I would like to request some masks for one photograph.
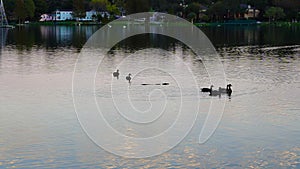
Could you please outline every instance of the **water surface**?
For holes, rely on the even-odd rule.
[[[226,27],[202,28],[217,48],[226,73],[227,82],[233,84],[233,93],[230,100],[226,95],[226,106],[220,125],[212,137],[204,144],[198,144],[198,138],[209,107],[210,97],[206,94],[200,93],[200,112],[195,125],[191,132],[180,144],[170,151],[159,156],[143,159],[127,159],[116,156],[101,149],[90,140],[81,128],[75,113],[72,98],[72,74],[78,53],[85,42],[98,28],[97,27],[29,26],[6,31],[1,36],[3,40],[1,49],[0,62],[0,168],[23,168],[27,167],[34,168],[76,168],[74,167],[99,168],[300,168],[300,127],[299,123],[300,117],[300,58],[299,27]],[[183,44],[175,40],[164,36],[154,35],[140,35],[121,42],[112,49],[101,68],[104,72],[111,73],[116,65],[129,55],[134,57],[130,60],[132,65],[160,63],[162,65],[172,65],[175,57],[182,58],[193,72],[200,87],[208,87],[210,83],[208,75],[200,58],[196,56]],[[141,86],[139,82],[157,83],[157,78],[173,83],[172,79],[163,72],[155,70],[147,70],[136,76],[130,88],[132,99],[135,105],[142,110],[148,106],[148,98],[145,94],[158,86]],[[129,135],[147,136],[155,134],[166,128],[170,124],[162,122],[159,127],[153,129],[153,133],[144,133],[137,128],[125,128],[122,118],[117,117],[109,119],[115,128]],[[104,80],[100,76],[97,81],[96,96],[99,101],[111,98],[109,86],[100,85],[112,79]],[[178,88],[171,85],[166,88],[158,87],[163,89],[168,97],[174,100],[178,98]],[[130,149],[133,145],[129,142],[124,142],[123,150]],[[113,91],[122,94],[123,85]],[[180,65],[172,71],[180,73]],[[158,94],[152,98],[158,100],[162,97]],[[195,95],[187,89],[183,89],[188,94]],[[125,79],[123,74],[117,83]],[[187,79],[183,76],[178,80],[183,81]],[[105,109],[113,112],[109,105]]]

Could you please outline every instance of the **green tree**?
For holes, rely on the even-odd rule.
[[[87,15],[86,14],[85,8],[83,0],[73,0],[73,13],[74,17],[79,18],[83,18]]]
[[[190,12],[187,16],[189,20],[193,23],[195,18],[196,18],[197,14],[196,16],[196,13],[192,12]]]
[[[150,9],[150,7],[151,9],[149,0],[127,0],[126,5],[126,13],[129,14],[137,13],[142,12],[149,12]]]
[[[16,1],[15,5],[16,4],[14,12],[15,18],[19,20],[19,24],[25,20],[27,14],[26,11],[25,4],[23,0],[16,0]]]
[[[212,20],[223,20],[224,16],[226,16],[227,12],[227,11],[226,7],[223,1],[217,1],[217,2],[210,6],[210,7],[207,12]]]
[[[285,17],[285,14],[283,9],[279,7],[271,7],[267,9],[264,15],[265,17],[269,18],[269,23],[272,19],[272,21],[277,21],[275,20],[281,19]]]
[[[15,9],[16,5],[15,3],[17,2],[14,0],[5,0],[3,1],[6,13],[7,16],[9,20],[12,20],[15,15],[14,14]]]
[[[34,0],[35,8],[36,9],[35,12],[35,18],[38,19],[39,19],[41,15],[47,12],[47,4],[45,0]]]
[[[112,16],[116,15],[120,15],[120,11],[116,5],[112,5],[111,4],[107,5],[107,10],[111,15]]]
[[[59,8],[57,9],[64,10],[71,10],[74,2],[73,0],[60,0],[58,4],[59,4]],[[83,0],[83,5],[85,2],[85,0]]]
[[[29,17],[29,18],[33,18],[35,13],[35,5],[33,0],[24,0],[24,2],[26,13],[26,18]]]
[[[189,12],[193,12],[197,14],[198,14],[201,7],[202,6],[198,3],[196,2],[192,2],[194,3],[189,4],[187,8],[188,13]]]
[[[15,19],[16,17],[19,21],[19,24],[25,20],[27,18],[32,18],[34,16],[35,6],[33,0],[16,0],[16,1],[15,5],[16,4],[14,12],[15,16]]]
[[[105,11],[107,10],[107,6],[111,4],[108,0],[91,0],[90,4],[94,10],[101,11]]]
[[[291,19],[292,20],[297,18],[298,13],[300,10],[300,1],[298,0],[273,0],[273,5],[278,7],[282,7],[284,10],[287,16],[287,19]]]
[[[240,5],[240,1],[238,0],[224,0],[224,2],[227,12],[227,18],[229,18],[233,19],[237,17],[237,15],[241,12]]]
[[[62,9],[60,3],[62,2],[58,0],[46,0],[47,6],[48,8],[47,13],[50,13],[57,10],[61,10]]]
[[[168,4],[167,0],[150,0],[150,5],[153,10],[156,11],[164,12],[168,10],[168,8],[170,8],[169,4]]]

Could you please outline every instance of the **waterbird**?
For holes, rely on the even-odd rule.
[[[131,82],[131,74],[129,73],[127,77],[126,75],[126,80],[128,80],[130,84]]]
[[[211,85],[210,88],[202,88],[201,91],[204,92],[211,92],[212,90],[213,85]]]
[[[165,83],[160,83],[162,84],[158,83],[154,84],[143,83],[140,85],[169,85],[169,83],[167,82],[163,82]]]
[[[119,73],[120,75],[119,70],[115,71],[117,72],[113,72],[113,77],[117,77],[118,80],[119,78]]]
[[[229,84],[225,87],[227,88],[223,88],[219,87],[219,91],[222,93],[229,93],[227,92],[231,90],[232,93],[232,89],[230,87],[233,85]]]
[[[221,97],[221,92],[218,90],[213,90],[211,89],[209,96],[217,96]]]
[[[231,86],[233,85],[230,84],[228,85],[227,86],[227,92],[228,96],[231,96],[232,92]]]

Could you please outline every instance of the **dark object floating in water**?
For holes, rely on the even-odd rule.
[[[231,86],[233,85],[229,84],[228,84],[226,88],[223,88],[219,87],[219,92],[221,93],[225,93],[229,95],[227,96],[231,96],[232,92]]]
[[[231,86],[233,85],[230,84],[228,85],[227,86],[227,92],[228,96],[231,96],[232,92]]]
[[[217,96],[221,97],[221,92],[217,90],[211,90],[209,96]]]
[[[128,80],[130,84],[131,82],[131,74],[129,73],[127,77],[126,75],[126,80]]]
[[[169,83],[165,83],[167,82],[161,84],[157,83],[159,84],[150,84],[144,83],[140,85],[169,85]]]
[[[232,92],[231,86],[233,85],[229,84],[228,84],[226,88],[223,88],[219,87],[219,90],[215,90],[211,89],[215,86],[211,85],[210,88],[202,88],[201,91],[204,92],[209,92],[210,94],[210,96],[219,96],[224,93],[228,94],[228,96],[231,96]]]
[[[213,90],[213,86],[214,87],[212,84],[210,88],[202,88],[202,90],[200,91],[204,92],[208,92],[210,93],[209,96],[217,96],[221,97],[221,94],[225,93],[228,94],[229,98],[231,96],[232,92],[231,86],[233,85],[229,84],[228,84],[226,88],[223,88],[219,87],[219,90]]]
[[[212,90],[213,85],[211,85],[210,88],[202,88],[201,91],[204,92],[211,92]]]
[[[118,80],[119,78],[119,73],[120,75],[119,70],[115,71],[117,72],[113,72],[113,77],[117,77]]]

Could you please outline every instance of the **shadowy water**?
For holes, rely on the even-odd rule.
[[[18,27],[4,31],[7,37],[6,44],[12,46],[19,50],[29,50],[34,47],[50,49],[62,47],[70,47],[80,49],[85,43],[90,36],[100,28],[100,26],[25,26],[21,27]],[[199,27],[209,38],[216,47],[231,46],[239,46],[252,45],[265,46],[292,45],[300,43],[300,26],[278,26],[274,25],[268,26],[259,26],[232,26],[210,27]],[[153,45],[169,47],[170,44],[163,39],[159,39],[155,36],[147,36],[148,41],[144,41],[142,37],[138,39],[130,41],[126,41],[133,47],[138,47],[142,45],[139,42],[149,43],[149,46]],[[159,41],[161,43],[155,43]]]

